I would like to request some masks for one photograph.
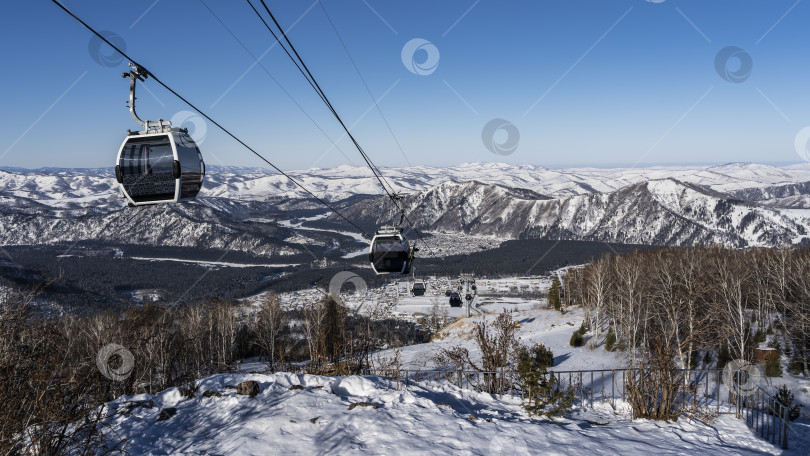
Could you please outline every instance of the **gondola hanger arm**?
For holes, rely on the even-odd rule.
[[[122,73],[122,77],[130,79],[130,85],[128,105],[130,113],[135,122],[144,127],[144,133],[149,133],[151,128],[159,132],[163,132],[171,129],[171,122],[160,119],[156,121],[143,120],[137,115],[135,106],[136,96],[136,85],[139,80],[143,82],[148,78],[149,74],[148,70],[130,61],[129,65],[132,69],[131,71]]]
[[[148,129],[147,122],[140,119],[136,112],[135,105],[136,96],[135,96],[137,80],[144,81],[148,76],[146,70],[139,66],[130,62],[129,65],[132,69],[131,71],[122,73],[122,77],[130,79],[129,99],[127,103],[132,118],[140,125]]]

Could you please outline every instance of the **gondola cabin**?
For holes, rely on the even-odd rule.
[[[413,296],[424,296],[426,292],[426,286],[424,282],[420,280],[418,280],[413,283],[411,291]]]
[[[137,132],[128,134],[119,151],[115,168],[116,179],[130,206],[186,201],[194,199],[202,187],[205,171],[205,165],[198,147],[186,130],[173,128],[159,133],[149,133]]]
[[[377,231],[371,242],[369,253],[369,260],[372,268],[377,275],[386,274],[406,274],[410,273],[414,250],[402,236],[402,230],[392,227],[384,227]]]

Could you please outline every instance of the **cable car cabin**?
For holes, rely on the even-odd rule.
[[[413,284],[412,288],[412,292],[413,296],[421,296],[425,295],[426,291],[426,286],[424,282],[422,281],[415,281]]]
[[[200,152],[194,140],[183,130],[173,129],[159,133],[130,133],[124,141],[118,154],[115,173],[122,192],[131,206],[185,201],[194,199],[202,186],[205,173],[205,166]]]
[[[401,233],[402,230],[391,227],[386,227],[378,230],[372,240],[369,252],[369,259],[372,268],[376,274],[407,274],[410,272],[414,250],[404,238]]]

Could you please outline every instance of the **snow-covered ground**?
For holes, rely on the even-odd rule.
[[[108,404],[108,436],[126,439],[129,454],[286,454],[446,454],[469,455],[605,454],[646,455],[650,453],[718,455],[733,454],[805,454],[810,442],[810,422],[805,418],[790,424],[790,450],[784,451],[760,438],[741,420],[722,414],[712,424],[684,418],[671,423],[631,419],[626,403],[598,403],[588,408],[577,408],[565,418],[548,419],[527,416],[518,397],[496,396],[433,381],[404,385],[378,377],[325,377],[284,373],[262,374],[263,364],[256,362],[243,364],[239,373],[214,375],[199,381],[195,398],[184,398],[176,387],[157,394],[121,397]],[[545,308],[545,301],[513,298],[479,297],[484,315],[458,319],[428,343],[398,349],[403,369],[425,369],[436,367],[432,359],[439,350],[460,344],[470,350],[473,360],[479,356],[471,332],[476,322],[495,318],[496,313],[508,309],[520,324],[519,335],[524,344],[543,343],[555,352],[554,371],[622,368],[625,364],[624,354],[569,346],[569,338],[584,318],[582,310],[575,307],[564,314]],[[426,313],[438,297],[400,297],[392,310],[402,314]],[[529,278],[478,282],[481,291],[527,285],[546,286],[547,279]],[[246,380],[258,381],[261,392],[253,398],[236,394],[235,385]],[[158,422],[161,410],[175,407],[176,415]],[[393,349],[375,355],[378,360],[393,356]],[[222,396],[204,397],[206,390]],[[310,295],[306,292],[299,292],[298,299]],[[139,402],[153,407],[131,406]]]
[[[126,439],[126,450],[131,454],[165,455],[169,454],[246,455],[390,455],[409,454],[496,455],[563,455],[620,454],[624,455],[675,454],[691,455],[766,454],[805,455],[808,423],[793,423],[799,434],[792,436],[791,450],[783,451],[753,434],[743,421],[723,414],[712,424],[682,418],[671,423],[629,419],[627,405],[598,404],[592,409],[574,411],[570,417],[550,419],[529,417],[520,406],[520,398],[495,396],[443,384],[397,385],[391,381],[377,377],[326,377],[278,373],[274,374],[220,374],[203,379],[194,398],[184,398],[176,387],[157,394],[121,397],[110,403],[107,436]],[[235,394],[233,386],[248,379],[259,382],[260,392],[255,398]],[[176,408],[176,414],[167,420],[157,421],[162,409]],[[151,401],[152,408],[128,407],[133,401]],[[202,397],[205,391],[220,393],[221,397]]]
[[[260,264],[240,263],[225,262],[219,261],[191,260],[187,259],[173,258],[141,257],[129,257],[129,259],[147,261],[167,261],[202,265],[208,267],[234,267],[238,268],[259,267],[268,267],[281,268],[294,266],[298,266],[298,263],[280,264],[268,264],[264,263]]]
[[[562,315],[557,311],[537,308],[544,303],[513,298],[500,299],[498,304],[490,309],[494,311],[508,310],[513,311],[513,318],[521,324],[517,334],[524,345],[542,344],[551,349],[555,356],[554,371],[561,371],[608,369],[623,369],[627,364],[624,354],[619,352],[608,352],[600,348],[592,350],[585,347],[571,347],[569,343],[572,333],[582,324],[584,316],[581,309],[575,308]],[[431,369],[439,367],[434,360],[441,350],[463,345],[470,353],[473,360],[480,358],[481,354],[474,341],[473,332],[475,323],[487,320],[491,321],[496,317],[497,313],[488,313],[468,318],[460,319],[440,332],[431,342],[380,352],[377,359],[390,359],[398,350],[403,369]]]
[[[236,373],[215,375],[198,381],[195,398],[184,398],[177,387],[156,394],[121,397],[108,404],[108,435],[126,439],[129,454],[286,454],[347,454],[561,455],[620,454],[625,455],[676,454],[693,455],[760,454],[806,455],[810,444],[810,420],[805,417],[791,423],[789,432],[790,450],[784,451],[754,434],[743,421],[725,413],[710,423],[683,417],[673,423],[631,419],[628,405],[619,400],[614,404],[598,402],[587,408],[577,407],[566,418],[532,418],[522,409],[520,397],[497,396],[436,382],[401,384],[377,376],[331,377],[265,372],[266,366],[255,360],[243,363]],[[408,319],[431,312],[434,301],[449,313],[451,323],[430,342],[376,353],[375,364],[381,364],[398,354],[402,369],[437,369],[434,359],[441,349],[460,345],[468,349],[473,360],[481,357],[472,337],[475,323],[492,319],[506,309],[520,325],[518,334],[523,344],[543,343],[555,353],[553,371],[620,369],[626,366],[625,354],[594,348],[580,347],[571,347],[568,340],[584,319],[582,308],[569,308],[564,315],[548,308],[545,298],[502,297],[497,294],[518,290],[531,293],[548,290],[549,277],[530,277],[478,281],[477,309],[483,313],[469,318],[458,318],[465,309],[449,307],[442,291],[455,285],[449,278],[428,278],[428,296],[414,297],[404,292],[410,285],[402,282],[398,299],[393,285],[369,291],[364,297],[378,303],[388,299],[391,313]],[[809,403],[810,380],[785,374],[784,378],[764,379],[762,385],[770,390],[785,382],[796,392],[799,403]],[[281,295],[286,307],[323,296],[321,291],[307,290]],[[235,385],[246,380],[258,381],[261,392],[253,398],[236,394]],[[176,415],[158,422],[161,409],[176,408]],[[358,297],[350,293],[348,305],[359,304]],[[203,397],[206,390],[220,395]],[[153,407],[131,406],[139,402]]]
[[[602,346],[605,334],[600,335],[599,346],[594,349],[587,348],[594,333],[586,333],[584,347],[570,347],[571,334],[584,322],[584,310],[578,307],[569,308],[564,315],[547,308],[547,300],[543,297],[527,299],[516,297],[504,297],[503,294],[521,292],[538,294],[547,292],[551,282],[551,277],[538,277],[487,279],[477,279],[478,295],[473,302],[473,316],[466,319],[466,304],[461,307],[450,307],[444,290],[456,290],[457,282],[447,277],[432,277],[425,280],[428,288],[425,296],[413,297],[408,291],[412,286],[410,282],[403,281],[380,288],[369,288],[362,296],[345,289],[341,297],[350,309],[367,314],[381,306],[388,311],[386,315],[413,321],[432,313],[434,305],[438,304],[438,316],[446,315],[450,324],[429,342],[380,352],[376,358],[389,360],[398,350],[403,369],[436,369],[434,358],[442,349],[460,345],[468,349],[474,360],[481,355],[473,340],[473,330],[476,323],[484,320],[491,321],[504,310],[513,311],[513,318],[521,324],[517,334],[524,345],[542,344],[550,348],[555,355],[554,371],[566,371],[625,368],[628,362],[622,352],[606,352]],[[803,411],[810,418],[810,380],[790,375],[783,361],[783,377],[772,378],[763,376],[760,385],[773,393],[781,384],[787,384],[794,392],[799,403],[808,404]],[[323,299],[325,293],[317,288],[279,294],[282,305],[288,309],[309,305]],[[245,305],[255,309],[264,294],[243,300]],[[397,298],[396,285],[401,290]]]

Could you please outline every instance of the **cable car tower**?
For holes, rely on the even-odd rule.
[[[462,293],[466,303],[466,316],[471,318],[472,308],[472,304],[477,296],[477,286],[473,274],[468,274],[460,273],[459,280],[458,290],[461,295]]]
[[[137,81],[145,81],[149,74],[142,66],[130,63],[132,70],[121,75],[130,79],[129,99],[127,104],[132,118],[145,130],[133,132],[129,130],[116,158],[115,175],[129,206],[135,206],[193,200],[202,186],[205,173],[205,167],[202,156],[196,144],[186,129],[172,128],[171,122],[160,119],[157,121],[141,120],[135,110],[135,91]]]

